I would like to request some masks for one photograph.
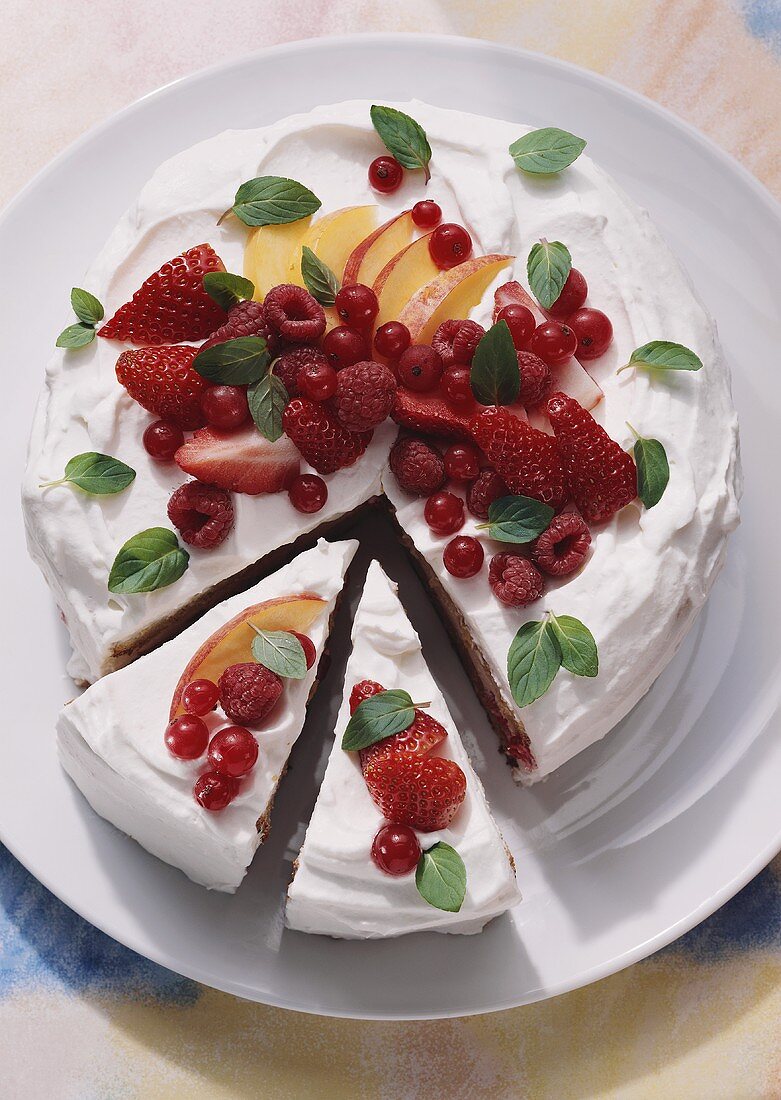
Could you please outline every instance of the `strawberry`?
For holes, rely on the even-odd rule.
[[[199,349],[191,346],[165,346],[125,351],[120,355],[115,368],[117,378],[132,398],[148,411],[174,423],[184,430],[194,430],[206,423],[200,402],[202,395],[208,384],[191,366]]]
[[[446,828],[463,802],[466,794],[466,775],[454,760],[439,757],[403,755],[395,753],[375,760],[367,764],[364,775],[367,786],[375,803],[386,818],[395,824],[406,825],[424,832],[430,832]]]
[[[285,490],[300,470],[300,457],[292,442],[284,436],[272,443],[260,434],[253,423],[239,430],[227,432],[208,427],[202,429],[176,451],[175,460],[182,469],[202,482],[249,495],[276,493]]]
[[[586,523],[603,523],[637,496],[637,474],[633,457],[623,450],[576,400],[558,391],[548,400],[547,411],[564,464],[571,494]]]
[[[470,440],[470,416],[458,413],[446,399],[436,394],[428,393],[415,393],[401,386],[397,389],[391,415],[396,422],[409,429],[427,434],[453,439]]]
[[[512,493],[532,497],[548,504],[558,511],[569,497],[563,464],[555,441],[548,435],[532,427],[524,420],[514,415],[504,407],[486,407],[472,422],[473,437]]]
[[[385,738],[366,749],[361,750],[360,755],[361,766],[364,773],[368,764],[392,755],[400,755],[421,757],[426,755],[447,737],[447,731],[437,720],[423,711],[417,710],[412,725],[402,732]]]
[[[284,430],[307,463],[321,474],[327,474],[352,465],[365,451],[372,437],[373,432],[352,433],[347,431],[328,408],[307,398],[299,397],[291,400],[285,408],[283,419]]]
[[[209,244],[202,244],[190,249],[166,263],[145,281],[129,302],[121,306],[110,320],[97,333],[105,338],[152,346],[202,340],[227,321],[227,313],[211,299],[203,288],[203,275],[208,272],[225,270],[222,262]]]
[[[508,305],[522,305],[531,311],[538,322],[541,316],[538,305],[530,296],[518,281],[510,281],[497,288],[494,297],[494,308],[493,319],[495,323],[498,313]]]

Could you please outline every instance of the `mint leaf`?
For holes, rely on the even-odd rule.
[[[108,581],[109,591],[120,594],[146,593],[168,586],[180,578],[188,567],[189,555],[179,544],[175,534],[168,529],[157,527],[142,531],[132,537],[120,548],[111,569]]]
[[[631,367],[640,367],[658,370],[695,371],[702,369],[703,363],[696,354],[684,346],[675,342],[656,340],[648,343],[635,350],[632,354],[628,363],[619,369],[618,373]]]
[[[547,310],[554,304],[559,297],[572,267],[572,260],[568,248],[559,241],[552,242],[542,239],[539,243],[535,244],[530,251],[527,261],[527,273],[530,286],[533,293],[542,307]]]
[[[456,850],[444,842],[440,841],[422,853],[416,869],[415,882],[419,893],[431,906],[447,912],[459,912],[465,898],[467,877],[464,862]]]
[[[351,716],[344,733],[341,746],[345,751],[354,751],[368,747],[385,738],[409,728],[415,717],[415,709],[411,696],[404,690],[387,690],[362,701]]]
[[[335,302],[335,296],[339,289],[339,280],[333,271],[322,261],[315,254],[307,245],[302,247],[301,274],[306,288],[319,303],[325,306],[333,306]]]
[[[669,465],[665,449],[661,442],[655,439],[637,436],[633,451],[637,468],[638,488],[638,495],[647,509],[651,509],[659,502],[665,491],[670,477]]]
[[[549,613],[548,628],[553,634],[560,649],[562,666],[575,675],[586,677],[597,677],[599,668],[598,653],[597,646],[592,634],[582,622],[571,616],[557,616],[551,612]]]
[[[232,210],[241,221],[251,227],[294,222],[314,213],[320,208],[321,202],[309,189],[296,181],[284,177],[266,176],[255,178],[244,183],[237,189]]]
[[[514,699],[518,707],[525,707],[540,697],[547,691],[561,666],[562,656],[556,636],[548,627],[547,620],[539,622],[531,621],[523,625],[516,634],[509,648],[507,662],[508,681]]]
[[[203,286],[205,291],[221,308],[227,312],[240,301],[252,299],[255,289],[253,284],[249,279],[224,271],[206,272],[203,277]]]
[[[60,334],[56,342],[56,347],[67,349],[77,349],[85,346],[92,342],[95,337],[95,329],[93,325],[80,322],[66,327]]]
[[[129,486],[136,476],[135,470],[114,457],[95,452],[86,452],[70,459],[66,465],[64,477],[60,480],[41,487],[48,487],[68,483],[73,484],[86,493],[94,496],[112,495],[120,492]]]
[[[73,288],[71,292],[71,305],[79,321],[85,324],[94,326],[104,318],[104,308],[98,299],[89,292],[80,288]]]
[[[547,529],[555,513],[551,507],[535,499],[520,495],[509,495],[493,501],[489,507],[488,523],[478,525],[478,529],[486,529],[490,538],[501,542],[521,544],[530,542]]]
[[[586,141],[566,131],[551,126],[530,132],[510,145],[509,151],[519,169],[532,174],[550,174],[559,172],[574,162],[586,146]]]
[[[208,348],[198,353],[193,360],[193,367],[201,376],[214,383],[236,385],[250,384],[258,381],[268,370],[269,356],[265,339],[257,336],[247,336],[225,341]]]
[[[295,635],[287,631],[262,631],[250,621],[250,625],[257,634],[252,643],[252,653],[256,661],[281,677],[298,680],[303,678],[307,671],[306,658],[301,643]]]
[[[416,121],[406,114],[398,110],[387,106],[373,105],[370,111],[371,119],[375,129],[388,150],[403,167],[409,169],[424,169],[426,184],[430,178],[429,162],[431,158],[432,152],[424,130]]]
[[[503,319],[492,326],[481,339],[474,354],[470,375],[471,387],[476,400],[483,405],[508,405],[517,399],[520,387],[520,374],[517,354],[509,328]]]
[[[247,390],[248,403],[253,420],[260,433],[271,442],[277,441],[283,434],[283,414],[290,397],[283,383],[269,370],[262,378]]]

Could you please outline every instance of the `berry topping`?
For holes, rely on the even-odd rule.
[[[203,345],[201,350],[205,349],[228,340],[251,336],[260,336],[268,341],[270,336],[264,305],[258,301],[249,300],[237,302],[229,311],[227,321],[216,330]]]
[[[446,545],[443,556],[443,561],[446,569],[453,576],[460,579],[465,579],[475,576],[482,568],[484,560],[484,551],[482,545],[476,538],[469,536],[456,536]]]
[[[563,461],[572,497],[586,522],[590,524],[604,522],[637,496],[637,476],[635,464],[631,456],[621,448],[578,402],[562,393],[556,393],[548,400],[547,411]]]
[[[398,387],[391,415],[397,423],[414,431],[447,438],[470,440],[470,417],[454,409],[448,401],[436,394],[417,394],[404,387]],[[466,411],[471,411],[471,406]]]
[[[560,321],[546,321],[539,325],[532,335],[529,345],[530,350],[550,366],[554,367],[562,365],[575,355],[577,348],[577,338],[573,330]]]
[[[539,404],[546,396],[551,386],[551,371],[548,365],[540,358],[532,352],[522,350],[517,353],[520,377],[521,381],[518,399],[527,409]]]
[[[374,339],[374,347],[378,354],[391,359],[398,358],[410,345],[411,340],[409,329],[403,323],[396,321],[391,321],[379,327],[376,332]]]
[[[226,433],[212,428],[202,428],[176,452],[176,461],[181,469],[207,484],[251,495],[280,492],[287,488],[300,469],[300,456],[294,444],[284,436],[273,443],[261,435],[252,423],[238,430]]]
[[[297,511],[307,514],[315,513],[322,509],[327,500],[328,491],[326,483],[317,475],[304,474],[296,477],[291,484],[288,491],[290,502]]]
[[[118,358],[115,370],[117,379],[132,398],[148,411],[186,430],[193,430],[202,426],[206,421],[199,401],[208,383],[191,366],[199,348],[185,346],[167,346],[125,351]]]
[[[398,189],[403,180],[404,170],[401,164],[394,157],[387,155],[382,155],[371,162],[368,172],[369,185],[375,190],[384,194],[391,193]]]
[[[574,311],[579,310],[585,301],[588,294],[587,282],[581,272],[572,267],[558,298],[551,306],[548,311],[554,318],[567,319]]]
[[[193,789],[195,800],[206,810],[216,812],[225,809],[235,797],[238,792],[238,783],[235,779],[221,775],[215,771],[211,770],[204,773],[197,779]]]
[[[248,729],[238,725],[223,727],[212,737],[208,750],[208,760],[215,772],[223,776],[237,779],[249,773],[256,764],[258,756],[258,743]]]
[[[520,555],[509,553],[499,553],[492,558],[489,567],[489,583],[492,590],[499,600],[510,607],[524,607],[541,597],[544,590],[544,579],[532,563]]]
[[[480,468],[480,455],[474,447],[468,444],[461,443],[450,446],[444,453],[444,461],[447,477],[453,480],[463,482],[472,481],[477,478]]]
[[[209,679],[198,679],[191,682],[184,687],[181,700],[184,707],[188,713],[203,716],[215,708],[219,700],[219,692],[216,684]]]
[[[563,506],[569,495],[567,481],[558,448],[553,438],[531,426],[502,407],[488,407],[478,414],[472,425],[475,440],[506,484],[511,493],[529,496],[542,501],[557,510]]]
[[[254,724],[260,722],[271,712],[283,691],[283,682],[279,676],[259,663],[250,662],[235,664],[225,669],[218,681],[220,700],[223,709],[230,720],[237,724]]]
[[[164,737],[165,743],[170,753],[177,758],[187,760],[197,759],[206,751],[208,740],[208,728],[201,718],[194,714],[183,714],[171,721],[167,726]]]
[[[425,229],[432,229],[440,223],[442,216],[442,211],[439,205],[432,200],[421,200],[414,205],[411,212],[413,222],[418,228]]]
[[[437,329],[432,340],[432,345],[440,356],[445,366],[459,365],[466,366],[471,364],[477,346],[485,332],[482,326],[471,320],[446,320]]]
[[[289,632],[298,639],[302,646],[305,658],[307,670],[311,669],[315,662],[316,658],[316,648],[313,642],[307,635],[294,631]]]
[[[369,346],[368,341],[362,333],[346,326],[338,326],[329,331],[324,338],[322,344],[323,351],[332,367],[337,370],[368,359],[369,353]]]
[[[324,406],[305,398],[295,398],[287,405],[283,417],[284,431],[309,465],[322,474],[328,474],[351,465],[363,455],[371,439],[371,432],[357,434],[347,431],[331,412]]]
[[[359,283],[354,283],[342,287],[335,296],[335,308],[340,318],[347,325],[356,329],[363,329],[371,326],[379,311],[379,303],[373,290],[367,286]]]
[[[318,362],[310,362],[302,367],[298,375],[298,387],[302,395],[315,401],[322,402],[327,400],[335,394],[337,386],[337,373],[331,365]]]
[[[440,357],[444,366],[448,367],[453,364],[453,341],[461,326],[462,322],[456,319],[448,319],[441,323],[436,330],[432,338],[432,346]]]
[[[322,351],[315,347],[302,346],[285,352],[273,363],[273,373],[284,385],[289,397],[295,397],[300,395],[298,380],[300,372],[305,366],[314,365],[328,366],[329,362],[327,355]]]
[[[167,510],[169,518],[187,544],[199,549],[210,550],[215,548],[227,539],[234,525],[234,511],[230,493],[224,489],[192,480],[178,487],[169,499]]]
[[[602,311],[590,308],[580,308],[569,316],[567,323],[574,332],[577,340],[577,349],[575,353],[578,359],[589,361],[600,357],[610,346],[613,336],[613,329],[611,321]]]
[[[388,367],[374,361],[365,361],[343,368],[338,374],[334,406],[338,420],[349,432],[358,433],[370,430],[382,423],[388,416],[392,408],[397,386],[396,380]]]
[[[482,520],[488,520],[490,504],[502,497],[508,495],[508,489],[501,477],[492,469],[483,469],[467,491],[467,507],[472,515]]]
[[[310,343],[319,339],[325,331],[326,320],[323,308],[307,290],[294,284],[283,284],[271,289],[266,296],[264,303],[267,320],[275,332],[285,340],[297,344]]]
[[[429,249],[432,260],[439,269],[446,270],[456,266],[470,257],[472,250],[472,241],[468,232],[464,227],[454,223],[445,223],[438,226],[432,233],[429,239]]]
[[[422,710],[416,710],[414,722],[405,730],[397,734],[385,738],[360,752],[360,760],[363,771],[373,761],[390,756],[407,755],[419,757],[427,754],[447,738],[447,731],[437,720]],[[363,684],[371,684],[371,681],[364,681]]]
[[[209,244],[202,244],[188,250],[166,263],[145,281],[129,302],[123,305],[99,331],[98,335],[131,343],[156,346],[184,341],[199,341],[208,336],[226,321],[226,312],[210,298],[203,286],[203,275],[208,272],[225,270],[222,262]]]
[[[177,450],[184,443],[184,436],[180,427],[172,422],[159,420],[152,423],[145,429],[142,439],[143,445],[148,454],[156,461],[172,461]]]
[[[423,496],[428,496],[441,488],[445,480],[445,466],[442,456],[431,444],[415,438],[399,438],[391,449],[389,457],[390,468],[401,488],[405,491]]]
[[[386,818],[393,822],[427,832],[443,829],[447,827],[464,801],[466,790],[466,778],[461,768],[451,759],[427,756],[421,757],[395,754],[369,763],[364,773],[367,786],[375,803]]]
[[[438,492],[427,499],[424,510],[424,518],[430,529],[440,535],[452,534],[461,528],[465,522],[464,503],[461,498],[448,492]]]
[[[526,348],[536,328],[536,321],[533,313],[525,306],[519,303],[510,303],[499,310],[496,316],[496,322],[505,321],[509,328],[516,349],[521,350]]]
[[[474,411],[477,404],[472,389],[470,371],[467,366],[454,366],[446,371],[442,378],[441,387],[448,400],[459,412],[466,414]]]
[[[246,422],[249,417],[249,409],[247,399],[246,389],[240,386],[224,385],[215,385],[207,388],[203,393],[201,399],[201,407],[209,425],[220,430],[229,431],[239,427]]]
[[[421,848],[415,832],[407,825],[386,824],[377,832],[372,843],[371,856],[377,867],[386,874],[394,876],[406,875],[415,870],[421,855]]]
[[[349,701],[350,713],[353,714],[362,701],[371,697],[384,691],[385,689],[382,685],[374,681],[368,680],[364,680],[355,684],[352,688]]]
[[[440,355],[431,345],[413,345],[403,352],[398,362],[397,372],[400,382],[409,389],[418,392],[428,392],[436,387],[442,375],[443,365]]]
[[[581,566],[585,559],[591,542],[590,531],[580,515],[574,512],[564,512],[554,517],[549,526],[530,546],[531,558],[534,563],[542,572],[552,576],[564,576],[573,572]]]

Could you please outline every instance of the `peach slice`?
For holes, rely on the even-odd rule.
[[[252,281],[255,287],[254,299],[261,301],[271,288],[287,281],[287,275],[290,264],[290,257],[296,248],[300,249],[301,240],[308,230],[311,222],[311,215],[293,223],[263,226],[251,230],[246,241],[244,256],[244,276]]]
[[[326,607],[326,601],[315,595],[305,594],[275,598],[245,609],[221,627],[205,641],[189,662],[178,682],[172,697],[169,720],[185,712],[180,700],[185,686],[196,679],[207,679],[216,683],[224,670],[233,664],[253,661],[251,646],[255,633],[250,623],[262,630],[281,630],[305,633]]]
[[[445,320],[467,318],[472,310],[479,304],[486,290],[499,271],[513,260],[512,256],[491,254],[486,256],[475,257],[439,274],[415,294],[397,317],[409,329],[413,343],[429,343],[439,325]]]
[[[403,250],[412,240],[414,228],[410,210],[396,216],[380,226],[353,249],[345,264],[343,278],[343,284],[359,283],[372,287],[381,271],[392,258]]]
[[[415,240],[399,253],[392,257],[376,278],[373,287],[379,303],[379,312],[375,323],[377,327],[397,318],[410,300],[421,288],[439,275],[439,269],[431,258],[429,247],[430,233]]]
[[[300,243],[291,254],[288,274],[285,281],[303,286],[304,282],[301,273],[302,247],[307,246],[330,268],[341,282],[347,260],[356,246],[374,231],[377,223],[378,206],[368,205],[341,209],[325,215],[310,225]]]

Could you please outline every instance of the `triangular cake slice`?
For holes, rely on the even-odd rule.
[[[177,637],[131,665],[105,677],[64,708],[57,723],[61,763],[98,814],[138,841],[144,848],[206,887],[231,892],[239,886],[257,847],[266,836],[275,791],[303,724],[347,568],[358,546],[354,540],[331,543],[323,541],[246,592],[219,605]],[[215,741],[215,734],[230,725],[245,732]],[[175,725],[173,738],[170,723],[190,711],[190,718]],[[215,708],[210,698],[215,683],[220,697]],[[238,779],[235,775],[250,764],[250,770]],[[187,688],[198,680],[200,689]],[[297,644],[289,645],[295,631]],[[209,748],[200,740],[208,736]]]
[[[488,806],[481,782],[473,769],[445,701],[428,668],[419,639],[397,598],[396,587],[373,561],[352,630],[353,649],[346,671],[343,699],[336,726],[335,740],[288,894],[286,922],[291,929],[346,938],[381,938],[424,930],[474,934],[520,900],[513,863]],[[430,704],[416,713],[416,748],[410,753],[385,740],[358,753],[341,747],[353,711],[350,733],[356,729],[361,699],[380,689],[407,692],[414,702]],[[461,783],[455,813],[445,827],[429,828],[437,814],[449,815],[444,805]],[[395,803],[404,821],[388,821],[379,805],[389,808],[387,783],[395,784]],[[426,787],[428,805],[411,803]],[[386,831],[377,845],[374,839],[388,824],[403,827]],[[410,747],[411,730],[397,734]],[[413,827],[427,817],[427,829]]]

